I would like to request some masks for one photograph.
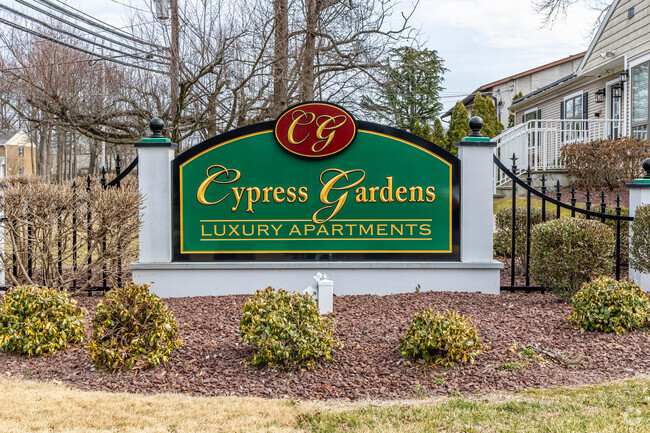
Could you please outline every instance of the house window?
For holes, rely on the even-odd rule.
[[[632,68],[631,104],[632,118],[632,136],[643,139],[648,139],[648,133],[649,112],[648,108],[649,68],[649,63],[647,62]]]
[[[24,149],[23,147],[19,147],[18,150],[18,155],[19,157],[23,157],[24,155]]]
[[[583,119],[583,95],[579,94],[565,99],[564,112],[564,118],[568,120],[573,119]],[[564,125],[565,132],[564,136],[566,141],[574,141],[579,139],[582,134],[582,129],[583,122],[577,122],[565,122]]]
[[[24,167],[19,167],[18,172],[19,176],[20,175],[24,174]]]

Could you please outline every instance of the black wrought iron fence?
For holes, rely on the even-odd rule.
[[[31,210],[17,201],[18,207],[2,217],[2,248],[1,255],[4,268],[5,283],[0,290],[4,290],[12,286],[33,283],[91,292],[96,291],[106,291],[116,284],[121,285],[128,271],[118,250],[122,248],[134,248],[132,239],[137,238],[137,213],[129,226],[131,232],[125,234],[105,219],[120,212],[120,202],[109,203],[114,196],[104,197],[104,203],[99,204],[92,201],[98,197],[92,193],[94,187],[106,191],[121,188],[126,177],[138,166],[137,156],[122,172],[121,159],[118,154],[115,159],[115,178],[109,181],[104,168],[98,184],[88,175],[82,186],[74,182],[70,185],[69,203],[56,202],[55,217],[43,218],[38,210]],[[12,207],[3,202],[5,211]],[[6,194],[8,190],[7,185],[1,185]],[[93,211],[99,212],[100,216],[93,215]],[[130,213],[134,209],[131,204]]]
[[[542,290],[547,288],[532,285],[530,275],[531,233],[532,226],[531,217],[531,202],[533,195],[541,200],[541,219],[543,223],[547,218],[547,204],[551,204],[549,210],[555,210],[554,217],[561,218],[561,209],[569,209],[571,217],[582,216],[587,219],[598,219],[602,222],[613,221],[615,237],[615,277],[618,281],[621,277],[621,256],[622,246],[621,241],[623,237],[621,224],[625,221],[632,221],[633,217],[622,215],[621,199],[617,194],[616,203],[612,213],[608,213],[608,208],[605,200],[606,196],[603,190],[597,197],[601,198],[599,203],[593,203],[591,199],[593,194],[587,189],[585,208],[578,207],[574,188],[570,190],[570,204],[562,202],[561,186],[559,181],[551,188],[555,188],[555,198],[550,197],[544,174],[540,179],[541,183],[540,191],[533,187],[530,167],[525,173],[525,181],[515,175],[518,170],[516,164],[517,158],[513,153],[511,169],[508,169],[495,155],[493,159],[498,168],[510,179],[512,184],[511,222],[511,232],[509,262],[509,285],[501,285],[501,290],[516,291],[521,290],[525,291]],[[523,279],[516,278],[516,244],[517,232],[516,228],[517,212],[517,187],[524,189],[526,198],[525,251],[521,262],[523,274]]]

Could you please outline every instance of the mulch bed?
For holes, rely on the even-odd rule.
[[[650,372],[650,330],[637,331],[621,336],[589,332],[581,333],[567,322],[571,305],[551,293],[503,293],[499,295],[423,292],[386,296],[341,296],[335,298],[336,336],[346,347],[335,350],[333,363],[321,362],[314,371],[284,372],[273,368],[249,366],[246,362],[253,350],[242,344],[238,336],[238,320],[247,296],[177,298],[165,300],[177,318],[183,344],[171,357],[168,365],[143,371],[113,374],[92,371],[87,351],[80,346],[49,356],[32,358],[0,353],[0,374],[35,380],[60,382],[80,389],[140,393],[176,392],[197,395],[228,395],[312,399],[342,398],[347,399],[371,398],[376,399],[412,398],[427,395],[471,394],[495,391],[594,383]],[[411,364],[397,353],[400,338],[406,333],[413,313],[430,307],[440,311],[455,310],[472,317],[480,330],[485,349],[475,364],[450,367],[431,367]],[[100,296],[79,296],[79,303],[89,310],[87,320],[91,319]],[[521,353],[521,346],[533,346],[541,357],[531,361]],[[503,369],[514,362],[527,366],[517,370]]]

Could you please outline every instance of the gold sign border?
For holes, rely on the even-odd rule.
[[[453,169],[452,164],[429,150],[403,139],[386,134],[368,130],[360,129],[357,131],[380,136],[405,143],[429,154],[446,164],[449,168],[449,249],[445,250],[340,250],[269,250],[221,251],[189,251],[184,249],[183,236],[183,169],[185,165],[200,156],[219,147],[226,145],[239,140],[262,134],[274,133],[274,129],[269,129],[234,138],[207,149],[184,162],[179,166],[180,220],[180,250],[181,254],[221,254],[274,253],[278,254],[287,253],[452,253],[452,213],[453,197],[452,190],[453,186],[452,179]]]

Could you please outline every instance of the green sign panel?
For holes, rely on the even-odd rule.
[[[236,260],[240,259],[275,260],[297,259],[310,260],[408,260],[413,259],[458,260],[459,256],[459,162],[454,156],[428,142],[401,131],[365,122],[356,122],[352,139],[349,130],[344,140],[350,142],[326,157],[287,150],[273,121],[233,131],[209,140],[181,154],[174,162],[174,259],[184,261]],[[289,137],[294,143],[305,137],[324,137],[319,144],[309,145],[308,140],[300,143],[311,153],[336,142],[327,143],[328,134],[344,130],[331,128],[335,121],[316,122],[320,118],[315,114],[312,131],[294,129]],[[312,118],[300,115],[287,124],[305,124]],[[318,125],[325,125],[318,134]]]

